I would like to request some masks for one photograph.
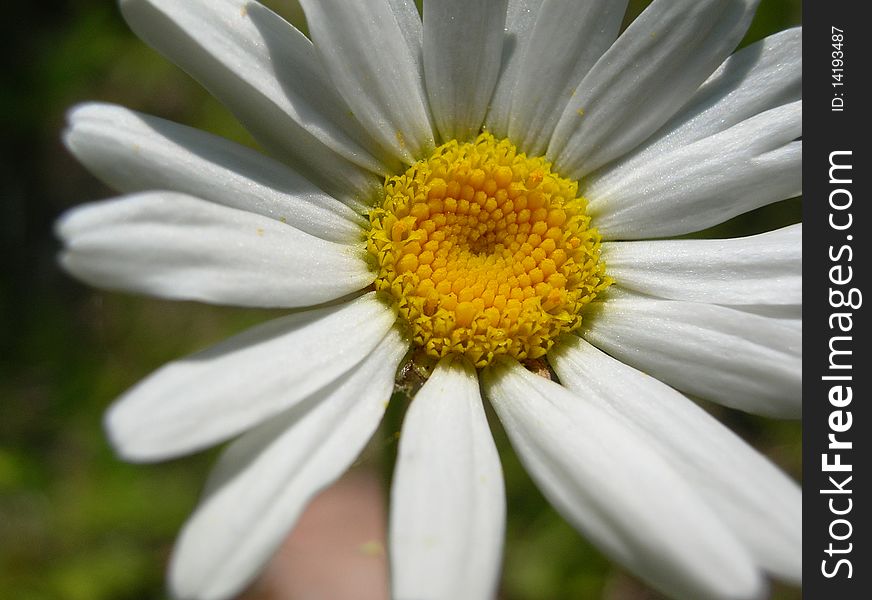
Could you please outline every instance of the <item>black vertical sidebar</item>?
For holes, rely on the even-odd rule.
[[[870,383],[872,367],[867,350],[871,345],[868,313],[872,307],[872,290],[869,285],[872,262],[868,241],[872,227],[868,208],[872,170],[869,159],[872,137],[866,116],[872,108],[869,91],[871,23],[862,16],[867,3],[842,0],[804,0],[803,5],[803,222],[803,280],[804,284],[803,337],[803,596],[813,600],[858,600],[872,597],[872,564],[870,518],[872,511],[872,473],[869,468],[872,443]]]

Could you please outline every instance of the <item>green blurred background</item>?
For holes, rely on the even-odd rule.
[[[164,598],[163,571],[174,535],[194,504],[214,452],[158,465],[138,466],[120,463],[109,450],[101,430],[101,414],[115,396],[160,365],[272,316],[273,312],[165,302],[88,289],[65,277],[56,267],[52,222],[66,207],[113,195],[71,159],[58,141],[66,109],[79,101],[111,101],[214,132],[248,144],[253,142],[220,105],[187,76],[131,35],[113,2],[102,0],[14,2],[4,9],[3,83],[0,92],[0,187],[0,266],[0,520],[0,598],[18,600],[124,600]],[[656,598],[603,558],[553,512],[524,473],[501,432],[496,428],[505,472],[509,511],[502,597],[506,600],[584,598]],[[798,479],[800,472],[800,424],[776,422],[711,407],[728,424]],[[799,200],[790,200],[737,219],[718,229],[727,236],[749,233],[800,220]],[[744,44],[801,21],[800,0],[765,0]],[[388,476],[404,402],[395,402],[366,459]],[[265,2],[302,28],[302,12],[292,0]],[[775,598],[799,598],[798,590],[776,587]],[[629,16],[637,14],[647,2],[632,2]]]

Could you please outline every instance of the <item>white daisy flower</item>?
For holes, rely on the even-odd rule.
[[[243,590],[277,549],[310,499],[349,468],[377,427],[406,356],[436,365],[406,413],[392,490],[389,534],[392,594],[396,599],[484,599],[494,596],[500,569],[505,510],[501,469],[481,399],[490,401],[517,453],[549,502],[604,553],[674,598],[744,599],[764,596],[767,577],[800,582],[801,500],[799,486],[683,394],[774,417],[799,418],[801,403],[801,224],[742,239],[666,239],[711,227],[736,215],[801,193],[801,29],[776,34],[731,55],[752,20],[753,0],[656,0],[619,36],[626,0],[432,0],[424,3],[423,24],[412,0],[301,0],[313,41],[263,6],[249,0],[121,0],[122,11],[136,33],[192,75],[227,106],[274,158],[176,123],[100,103],[73,109],[65,143],[86,166],[125,196],[71,210],[58,224],[66,270],[92,285],[177,299],[296,310],[209,349],[165,366],[123,395],[109,410],[105,425],[119,455],[133,461],[162,461],[235,438],[221,457],[200,504],[180,534],[170,568],[170,587],[178,598],[225,599]]]

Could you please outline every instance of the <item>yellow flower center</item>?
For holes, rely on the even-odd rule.
[[[384,203],[370,212],[369,252],[376,257],[379,270],[375,288],[389,296],[409,328],[414,342],[432,356],[464,355],[481,368],[501,354],[521,360],[543,357],[559,336],[580,326],[582,309],[610,284],[600,257],[600,238],[585,212],[587,202],[578,196],[578,183],[556,175],[543,157],[530,158],[518,152],[514,145],[484,132],[472,143],[449,142],[436,149],[432,156],[411,166],[407,171],[386,181]]]

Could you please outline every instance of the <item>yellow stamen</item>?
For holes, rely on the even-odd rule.
[[[413,165],[403,174],[386,180],[384,203],[371,211],[368,249],[380,266],[375,288],[389,296],[410,329],[414,342],[434,357],[463,354],[479,367],[487,366],[497,355],[508,355],[520,360],[542,358],[559,336],[580,326],[582,309],[612,283],[600,258],[600,238],[585,212],[587,202],[578,196],[578,184],[552,173],[550,164],[542,157],[527,158],[509,142],[484,133],[471,143],[448,142],[435,150],[432,156]]]

